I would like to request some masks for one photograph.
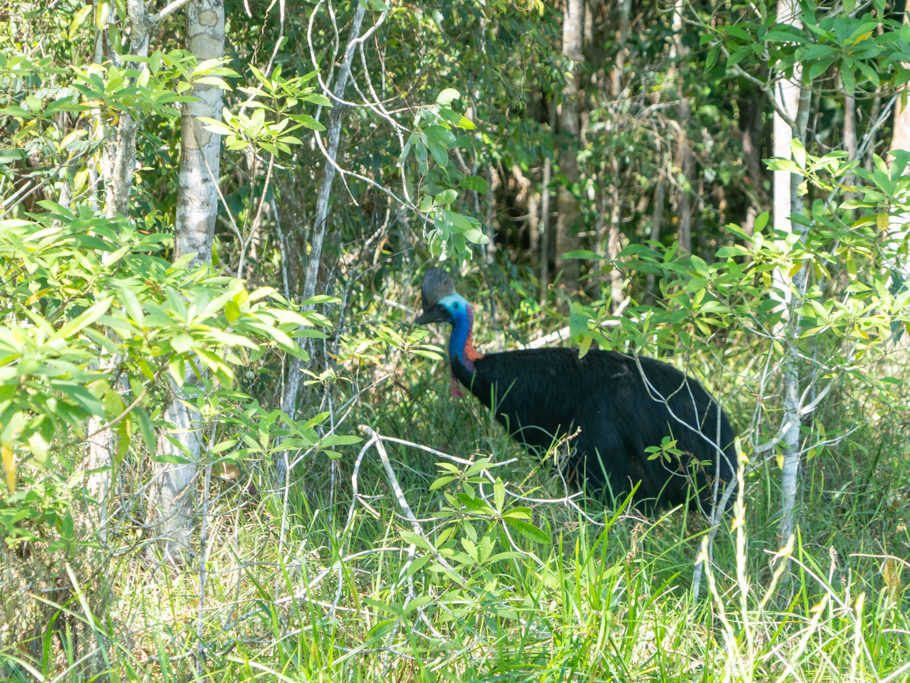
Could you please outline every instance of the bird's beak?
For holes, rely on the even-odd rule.
[[[414,324],[423,325],[434,322],[445,322],[446,320],[444,314],[435,307],[432,307],[429,311],[425,311],[415,319]]]

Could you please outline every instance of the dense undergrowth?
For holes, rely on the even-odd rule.
[[[540,463],[510,442],[477,402],[449,398],[448,374],[430,345],[442,338],[367,314],[335,355],[341,360],[333,391],[339,431],[359,432],[363,441],[334,451],[300,451],[286,499],[272,484],[271,458],[278,445],[260,436],[261,450],[240,460],[240,479],[200,478],[195,557],[181,570],[150,561],[140,530],[144,468],[139,451],[126,456],[120,475],[122,490],[130,492],[118,538],[84,548],[82,559],[36,543],[21,562],[47,562],[40,589],[3,597],[4,609],[30,625],[17,640],[6,636],[0,659],[4,680],[34,680],[340,680],[841,681],[900,681],[910,675],[910,603],[908,595],[910,452],[905,442],[906,402],[901,389],[888,409],[867,415],[847,386],[829,402],[825,422],[865,425],[835,445],[817,449],[805,464],[798,536],[788,549],[777,539],[778,470],[774,457],[750,458],[744,474],[745,488],[709,551],[711,558],[699,587],[693,587],[694,565],[706,550],[707,524],[685,508],[647,519],[621,502],[586,498],[563,481],[550,460]],[[735,381],[707,370],[717,358],[693,355],[691,368],[729,405],[737,430],[746,435],[750,418]],[[482,326],[480,343],[491,348],[527,333],[540,319],[515,313],[510,333]],[[256,422],[227,414],[219,416],[228,432],[249,431]],[[360,334],[381,340],[354,352]]]

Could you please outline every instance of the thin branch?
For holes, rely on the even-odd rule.
[[[192,1],[193,0],[174,0],[157,13],[148,15],[149,20],[155,23],[160,23],[163,19],[179,10]]]

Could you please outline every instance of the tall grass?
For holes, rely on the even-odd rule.
[[[179,571],[151,564],[137,551],[108,567],[116,599],[99,615],[79,593],[52,609],[56,615],[32,643],[4,642],[0,670],[8,680],[91,680],[94,675],[125,681],[243,680],[330,681],[493,680],[504,681],[897,681],[910,679],[910,608],[906,590],[908,534],[904,512],[875,497],[879,484],[861,499],[841,496],[828,508],[821,504],[833,496],[823,475],[808,476],[802,532],[790,548],[778,548],[767,473],[754,471],[716,541],[699,600],[692,600],[691,576],[707,530],[704,521],[681,509],[647,520],[619,503],[614,511],[568,493],[549,467],[538,467],[474,413],[478,432],[464,439],[486,447],[472,455],[462,442],[436,452],[366,429],[364,445],[337,473],[335,492],[314,482],[296,487],[285,510],[278,495],[247,493],[216,482],[212,495],[221,502],[208,518],[206,562]],[[325,483],[331,466],[313,461],[307,474]],[[53,602],[36,593],[16,596],[22,602]],[[432,419],[465,419],[447,413],[466,409],[455,406]]]
[[[27,559],[3,548],[2,614],[24,614],[35,628],[20,632],[0,623],[0,679],[15,681],[475,681],[896,681],[910,680],[910,530],[910,451],[905,440],[908,410],[897,403],[880,421],[806,463],[798,536],[789,544],[776,538],[777,472],[773,458],[750,465],[735,505],[716,536],[699,590],[692,585],[696,561],[707,556],[708,526],[700,516],[681,508],[647,519],[620,501],[587,500],[562,481],[550,460],[541,464],[513,444],[475,401],[448,401],[446,378],[429,387],[394,361],[382,360],[382,386],[356,390],[348,425],[363,424],[362,443],[331,461],[324,452],[301,453],[288,492],[274,490],[265,449],[239,482],[210,479],[192,560],[178,570],[149,560],[143,539],[128,520],[142,518],[141,496],[128,504],[115,549],[85,547],[84,561],[47,572],[45,583],[27,584],[14,576],[16,566],[46,560],[40,548]],[[145,476],[138,453],[127,489],[141,492]],[[57,590],[60,577],[70,590]]]

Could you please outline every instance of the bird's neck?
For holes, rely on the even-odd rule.
[[[472,341],[473,317],[473,311],[470,305],[465,302],[464,312],[456,316],[453,321],[453,327],[449,342],[449,352],[451,363],[458,363],[470,372],[474,371],[474,362],[483,356],[475,350]]]

